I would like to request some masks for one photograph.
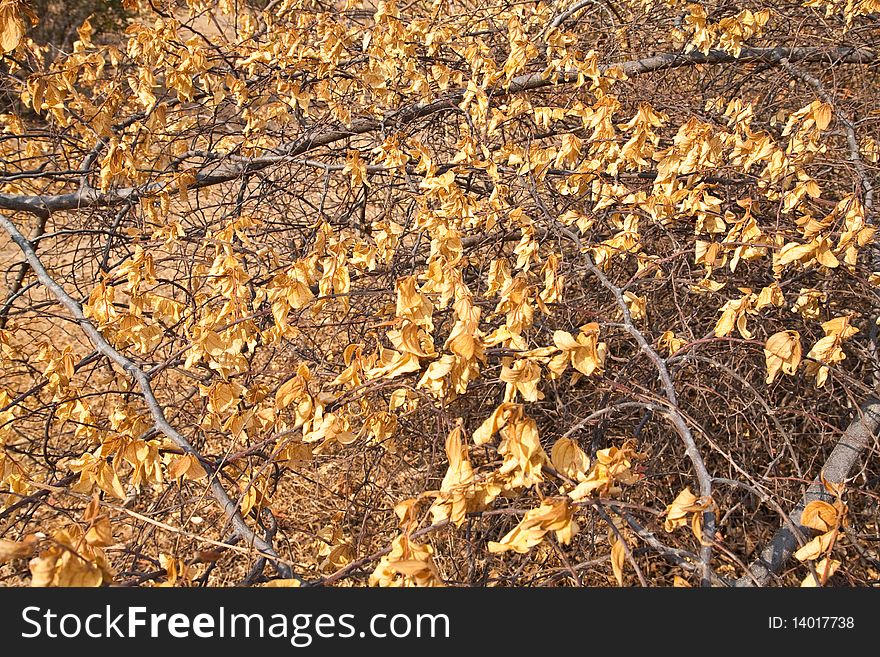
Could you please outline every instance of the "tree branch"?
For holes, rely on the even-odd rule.
[[[457,89],[432,102],[413,104],[391,112],[380,119],[364,119],[353,122],[350,127],[303,135],[297,140],[280,146],[264,156],[247,159],[241,157],[234,163],[213,163],[204,167],[187,187],[194,190],[226,182],[354,136],[385,129],[390,125],[400,125],[457,107],[464,97],[465,89]],[[785,60],[792,62],[803,61],[807,62],[869,64],[877,61],[877,54],[868,49],[850,46],[827,49],[809,47],[791,48],[742,48],[739,57],[722,50],[711,50],[706,54],[698,52],[661,54],[640,59],[599,65],[598,70],[603,74],[617,68],[629,77],[660,71],[690,66],[731,63],[760,63],[770,66],[780,65]],[[92,187],[81,187],[75,192],[53,195],[32,195],[0,194],[0,209],[38,213],[116,206],[164,191],[173,194],[178,188],[170,181],[103,192]],[[583,74],[577,70],[567,70],[550,75],[540,72],[524,74],[512,79],[507,87],[500,87],[492,91],[493,98],[552,86],[576,83]]]
[[[50,292],[74,317],[97,351],[119,366],[135,381],[143,396],[152,417],[155,428],[166,436],[181,450],[196,457],[200,456],[185,437],[170,425],[152,389],[149,376],[132,361],[109,344],[100,332],[84,315],[81,307],[48,273],[29,242],[12,222],[0,214],[0,225],[22,251],[28,263],[40,281]],[[278,556],[271,544],[253,532],[242,516],[236,503],[228,496],[215,471],[208,465],[211,493],[231,525],[246,545],[252,546],[264,556],[272,560],[280,576],[284,578],[296,577],[288,565],[278,560]]]

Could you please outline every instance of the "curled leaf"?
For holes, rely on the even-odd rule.
[[[590,459],[583,450],[579,447],[575,441],[565,438],[560,438],[554,445],[551,450],[551,462],[554,468],[559,472],[572,479],[581,479],[589,469],[590,465]]]
[[[801,361],[802,351],[799,335],[796,331],[780,331],[769,337],[764,348],[765,359],[768,372],[766,383],[771,385],[780,370],[789,375],[794,375]]]
[[[623,570],[624,568],[626,557],[624,546],[622,541],[618,539],[613,542],[611,552],[611,559],[612,569],[619,586],[624,586],[624,581]]]
[[[550,498],[543,501],[540,507],[529,511],[518,525],[504,536],[500,542],[489,542],[488,549],[490,553],[500,553],[510,550],[520,553],[525,553],[540,543],[549,531],[554,531],[557,539],[560,543],[567,544],[578,530],[578,525],[573,519],[573,510],[567,498]]]
[[[839,515],[838,509],[826,502],[819,500],[814,500],[807,505],[801,515],[800,524],[820,532],[827,532],[837,527],[838,523]]]
[[[695,514],[691,519],[692,529],[696,537],[701,540],[702,528],[700,514],[711,506],[712,500],[695,496],[689,488],[685,488],[665,510],[666,519],[664,525],[666,532],[672,532],[677,528],[688,524],[688,515]]]

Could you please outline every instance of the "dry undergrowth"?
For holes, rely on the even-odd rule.
[[[877,390],[878,250],[874,233],[878,148],[876,3],[776,2],[746,5],[618,2],[396,4],[275,2],[267,12],[228,1],[129,2],[129,29],[93,42],[87,24],[64,57],[28,39],[27,13],[17,0],[1,4],[6,93],[14,107],[3,117],[0,258],[3,272],[0,360],[0,585],[222,585],[261,584],[527,586],[810,584],[869,587],[879,581],[876,423],[870,401]],[[764,577],[753,570],[757,556],[792,521],[802,534]],[[849,463],[834,450],[856,427],[870,432]],[[838,477],[809,487],[825,471]]]

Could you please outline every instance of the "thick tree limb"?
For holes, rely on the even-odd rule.
[[[826,481],[837,484],[844,483],[857,463],[862,453],[880,433],[880,399],[870,399],[861,406],[859,415],[851,423],[832,451],[825,463],[821,475]],[[758,558],[749,568],[749,573],[735,582],[737,587],[749,587],[757,585],[765,585],[781,570],[798,546],[798,540],[787,523],[776,532],[770,543],[760,554]],[[815,500],[831,501],[834,497],[828,493],[818,476],[807,490],[802,499],[789,516],[791,523],[806,535],[810,535],[811,531],[800,524],[801,515],[806,505]]]
[[[122,368],[135,382],[142,394],[152,417],[155,428],[166,436],[185,453],[200,456],[185,437],[170,425],[152,389],[150,378],[140,367],[109,344],[100,332],[84,315],[81,307],[48,273],[29,242],[12,222],[0,214],[0,225],[22,251],[28,263],[40,281],[50,292],[74,317],[97,351]],[[236,504],[229,496],[213,470],[200,458],[209,475],[211,493],[231,525],[247,546],[253,546],[261,555],[272,560],[281,578],[295,577],[288,565],[280,561],[272,545],[259,536],[247,525]]]

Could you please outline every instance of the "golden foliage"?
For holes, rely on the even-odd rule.
[[[510,550],[515,552],[524,553],[540,543],[548,532],[554,532],[555,539],[562,544],[568,544],[579,529],[572,517],[572,508],[567,498],[545,499],[540,506],[527,512],[518,525],[502,538],[500,542],[488,542],[488,552],[498,553]]]
[[[131,15],[123,34],[103,34],[96,19],[81,24],[68,50],[33,42],[28,25],[37,19],[22,0],[0,0],[0,36],[9,102],[0,116],[0,212],[14,227],[38,217],[38,230],[21,242],[41,258],[46,272],[15,255],[0,320],[0,509],[18,506],[4,520],[0,559],[6,569],[27,558],[34,586],[105,585],[115,580],[107,546],[137,540],[112,521],[137,512],[162,527],[148,561],[164,586],[191,585],[208,562],[192,528],[216,543],[231,519],[285,540],[286,559],[320,575],[343,572],[366,553],[387,550],[365,581],[378,586],[435,586],[451,579],[467,543],[498,573],[523,555],[560,548],[541,563],[565,564],[567,551],[580,552],[578,529],[603,499],[621,497],[648,523],[659,513],[655,501],[674,499],[661,514],[668,541],[690,541],[676,530],[687,525],[702,542],[704,513],[733,502],[643,471],[698,473],[711,445],[743,476],[775,477],[781,489],[811,475],[815,451],[801,463],[793,435],[814,437],[847,416],[872,375],[864,355],[876,352],[877,240],[871,181],[880,141],[869,112],[872,82],[859,76],[876,52],[868,23],[880,9],[877,1],[808,0],[803,7],[722,7],[716,3],[644,3],[594,12],[570,3],[347,3],[329,8],[286,0],[261,11],[254,3],[192,0],[162,14],[150,3],[125,0]],[[815,565],[803,586],[823,585],[843,563],[830,557],[849,510],[839,499],[806,505],[800,522],[818,533],[794,555]],[[608,536],[613,581],[625,586],[629,544],[642,540],[623,523]],[[64,519],[57,496],[86,509],[79,523]],[[523,516],[505,535],[493,523],[510,515]],[[779,460],[777,440],[784,440],[793,463]],[[865,44],[840,51],[856,33]],[[426,538],[446,526],[448,541]],[[214,517],[200,505],[212,494]]]

